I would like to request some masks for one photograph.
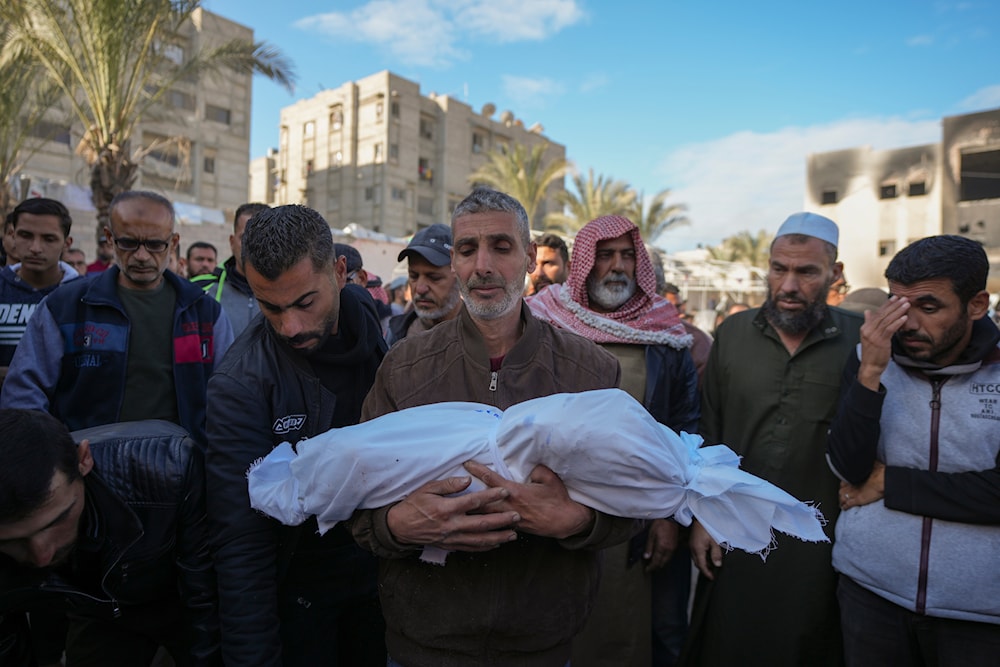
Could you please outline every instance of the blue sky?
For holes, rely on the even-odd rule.
[[[716,242],[738,230],[776,229],[784,217],[804,206],[805,162],[808,153],[867,145],[881,150],[938,141],[941,117],[1000,106],[1000,1],[936,2],[920,0],[711,2],[562,0],[401,0],[266,2],[255,0],[204,0],[204,7],[254,29],[256,38],[280,47],[297,68],[298,85],[294,95],[258,77],[254,83],[251,156],[258,157],[277,144],[280,108],[295,101],[385,69],[419,82],[423,93],[450,94],[478,109],[488,102],[512,111],[529,126],[541,122],[548,137],[567,146],[567,156],[582,174],[590,168],[650,193],[669,188],[672,202],[687,204],[692,225],[666,233],[656,244],[673,251]]]

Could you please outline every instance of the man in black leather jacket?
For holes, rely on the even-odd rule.
[[[63,610],[71,621],[66,644],[67,665],[149,665],[160,646],[167,648],[177,665],[221,665],[215,579],[211,566],[205,517],[203,464],[198,447],[181,427],[162,421],[110,424],[70,434],[62,423],[44,412],[11,409],[0,411],[0,439],[4,447],[4,463],[0,472],[0,665],[34,665],[26,634],[25,612]]]
[[[358,546],[341,525],[320,536],[314,518],[302,526],[286,527],[250,508],[246,472],[250,465],[283,441],[294,442],[358,422],[362,404],[386,350],[373,299],[362,286],[346,283],[346,257],[336,256],[328,223],[315,211],[302,206],[290,205],[260,211],[247,223],[242,240],[242,267],[263,313],[243,333],[209,382],[206,467],[209,517],[213,526],[214,558],[218,577],[224,661],[228,667],[281,667],[327,665],[358,667],[385,666],[384,629],[376,591],[377,560]]]

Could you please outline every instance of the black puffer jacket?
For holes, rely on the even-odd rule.
[[[96,554],[101,567],[99,581],[73,582],[53,571],[20,567],[5,557],[0,558],[0,608],[10,623],[18,616],[9,612],[37,609],[61,609],[76,615],[112,621],[152,609],[163,610],[179,606],[184,619],[184,639],[162,638],[182,647],[184,654],[175,656],[184,665],[220,665],[219,634],[216,582],[210,557],[204,500],[204,464],[197,445],[180,426],[164,421],[152,420],[101,426],[74,432],[75,441],[89,440],[95,466],[84,479],[86,500],[76,550]],[[0,664],[31,664],[6,661],[5,646],[0,645]]]

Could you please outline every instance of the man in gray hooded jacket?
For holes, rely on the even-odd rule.
[[[986,316],[990,294],[985,291],[989,262],[979,243],[960,236],[937,236],[916,241],[893,258],[886,271],[891,297],[881,309],[866,313],[859,354],[847,364],[840,408],[831,428],[828,444],[830,465],[843,480],[832,565],[842,574],[838,590],[847,665],[995,665],[1000,651],[1000,580],[997,576],[1000,525],[1000,331]]]

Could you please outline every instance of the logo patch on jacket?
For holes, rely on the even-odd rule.
[[[306,421],[306,415],[300,414],[298,415],[290,415],[278,418],[273,425],[273,433],[283,435],[293,431],[300,430]]]

